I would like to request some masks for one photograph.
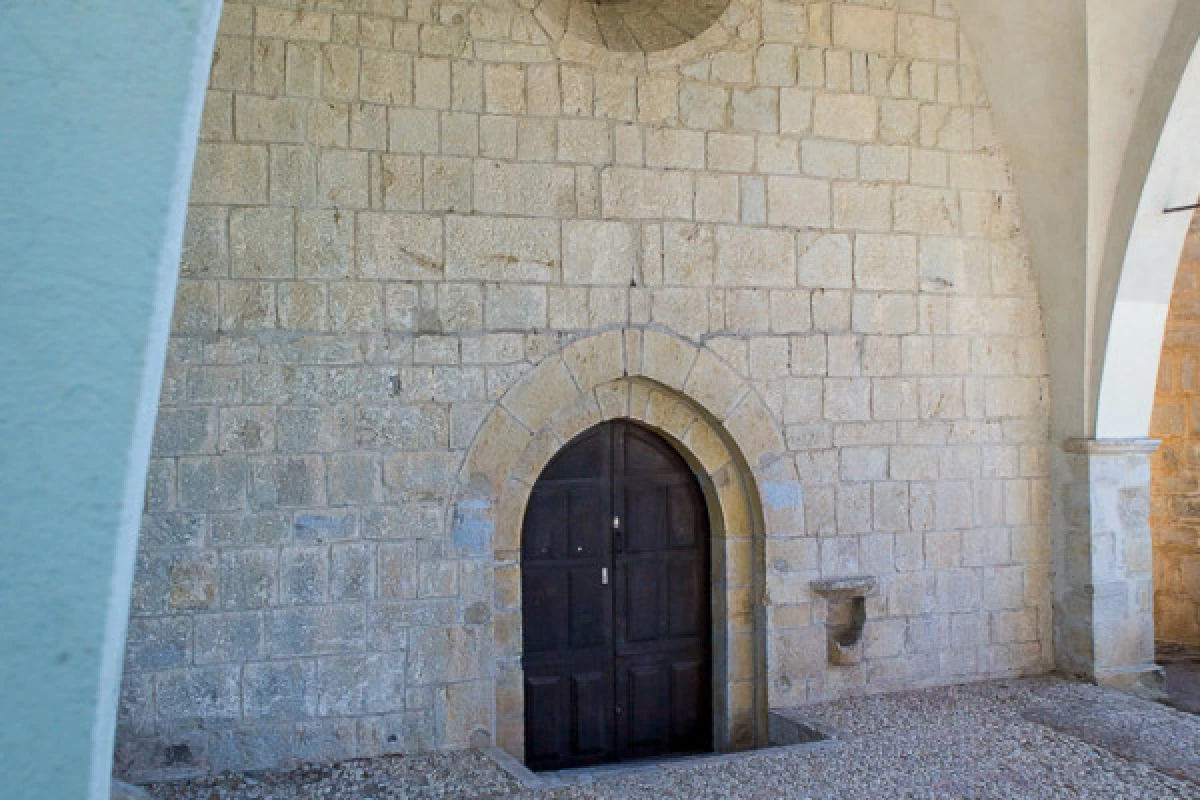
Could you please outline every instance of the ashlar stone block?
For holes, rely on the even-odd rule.
[[[896,39],[896,15],[890,10],[837,3],[832,6],[832,35],[834,46],[881,55],[892,55],[895,51]]]
[[[559,161],[584,164],[603,165],[611,162],[613,150],[612,135],[610,124],[604,120],[588,119],[563,119],[558,121],[557,142],[557,157]]]
[[[220,614],[197,616],[195,625],[194,656],[196,665],[227,663],[241,663],[262,658],[263,623],[260,613],[224,613]]]
[[[364,48],[361,52],[359,98],[364,101],[386,105],[410,105],[413,101],[413,58],[409,55],[393,51]]]
[[[686,127],[702,130],[720,130],[726,127],[729,114],[729,91],[723,87],[697,83],[687,83],[680,89],[679,100],[681,123]]]
[[[228,232],[228,210],[224,208],[194,207],[189,210],[185,231],[180,274],[198,277],[227,277],[230,269],[230,254]]]
[[[311,661],[287,661],[251,664],[246,666],[244,676],[244,688],[245,714],[247,719],[266,720],[289,720],[315,716],[317,708],[316,663]]]
[[[689,173],[676,171],[661,171],[620,168],[604,169],[601,178],[602,215],[611,218],[656,219],[688,219],[692,218],[693,198],[693,182]]]
[[[829,184],[824,181],[788,176],[771,176],[768,180],[768,220],[771,225],[783,225],[801,228],[829,228],[831,219],[831,200]]]
[[[365,152],[346,150],[327,150],[321,153],[318,163],[318,196],[321,204],[339,208],[366,208],[368,199],[368,171],[367,156]]]
[[[789,287],[796,285],[796,255],[795,244],[792,234],[786,231],[762,229],[719,227],[716,234],[717,256],[716,285],[725,286]]]
[[[513,164],[496,161],[477,161],[474,165],[474,207],[481,212],[551,217],[571,214],[575,208],[575,171],[569,168],[545,164]]]
[[[813,130],[816,135],[834,139],[862,142],[871,142],[877,137],[879,129],[879,110],[877,98],[867,95],[839,94],[818,94],[815,98],[813,117]]]
[[[555,279],[559,275],[560,255],[559,223],[550,220],[507,218],[486,218],[449,216],[447,220],[448,251],[446,273],[451,280],[521,281],[543,282]]]
[[[365,610],[361,605],[349,606],[329,606],[273,610],[267,613],[267,649],[271,656],[311,656],[363,650],[365,643]]]
[[[300,144],[304,142],[307,106],[302,99],[283,97],[266,97],[239,93],[234,100],[235,128],[237,139],[245,141]]]
[[[677,169],[703,169],[705,162],[705,138],[703,133],[696,131],[687,131],[664,129],[648,129],[645,134],[645,153],[646,165],[650,167],[661,167]]]
[[[739,219],[739,206],[740,194],[738,177],[734,175],[710,174],[698,174],[695,179],[695,216],[698,221],[736,223]]]
[[[601,384],[620,377],[624,372],[625,347],[622,331],[611,331],[606,333],[580,340],[564,349],[563,359],[581,390],[587,392]]]
[[[923,59],[954,60],[958,58],[958,32],[956,23],[952,20],[913,14],[900,14],[898,18],[897,31],[897,51],[900,55]]]
[[[242,711],[240,667],[231,665],[168,670],[157,674],[155,682],[155,694],[159,719],[163,722],[176,725],[201,724],[212,726],[226,725],[240,720]]]
[[[472,626],[445,628],[424,627],[414,630],[410,640],[408,652],[408,681],[410,686],[416,686],[463,682],[478,679],[486,674],[485,658],[490,651],[490,644],[486,629]]]
[[[324,13],[259,6],[255,10],[255,32],[258,36],[294,40],[329,41],[332,29],[332,15]]]
[[[915,291],[918,283],[917,250],[917,239],[911,236],[883,235],[860,233],[855,236],[854,280],[857,288],[871,290]]]
[[[268,151],[266,147],[234,144],[210,144],[202,143],[198,146],[190,199],[194,203],[214,203],[252,205],[265,204],[267,200]]]
[[[639,251],[636,230],[632,225],[621,222],[581,220],[569,220],[563,223],[563,277],[566,282],[579,285],[611,285],[628,286],[635,277]]]
[[[779,90],[770,88],[755,88],[751,89],[734,89],[732,97],[732,126],[736,130],[764,133],[773,133],[779,131]]]
[[[243,550],[229,550],[221,554],[219,570],[219,587],[221,607],[230,610],[249,610],[263,608],[273,604],[277,598],[277,575],[278,557],[276,551],[265,549]]]
[[[470,211],[472,204],[471,194],[472,170],[471,159],[455,157],[437,157],[429,156],[424,159],[424,175],[423,179],[424,199],[424,208],[429,211],[444,211],[465,212]]]
[[[293,210],[286,208],[247,208],[232,210],[230,217],[230,231],[231,251],[234,276],[248,278],[291,277],[295,271],[295,223]]]
[[[857,149],[852,143],[815,139],[804,139],[801,145],[801,164],[804,173],[815,177],[853,179],[857,174]]]
[[[524,331],[545,327],[547,316],[547,296],[545,287],[510,284],[492,284],[487,286],[485,296],[485,326],[491,330],[509,330]]]
[[[371,212],[358,214],[358,243],[357,270],[362,277],[395,280],[436,280],[441,278],[443,271],[443,249],[442,222],[440,218]]]
[[[257,507],[264,509],[283,507],[300,507],[318,505],[324,501],[324,476],[323,465],[320,459],[312,456],[255,459],[252,467],[251,481],[253,498]]]

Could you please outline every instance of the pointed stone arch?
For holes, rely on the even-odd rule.
[[[454,524],[455,539],[491,549],[495,564],[496,602],[494,616],[497,744],[519,758],[524,754],[524,731],[521,662],[520,536],[526,502],[540,472],[560,448],[591,426],[613,419],[630,419],[664,436],[693,467],[706,495],[713,538],[713,627],[715,745],[723,751],[765,744],[768,685],[765,551],[768,538],[801,534],[803,530],[803,493],[778,423],[752,385],[707,348],[654,329],[627,328],[578,339],[544,361],[509,389],[478,432],[462,468]]]

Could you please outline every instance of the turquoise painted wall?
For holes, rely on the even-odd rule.
[[[107,794],[115,709],[140,508],[202,101],[220,0],[0,0],[0,711],[0,795],[17,800],[100,798]]]

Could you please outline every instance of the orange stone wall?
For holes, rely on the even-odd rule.
[[[1166,330],[1150,436],[1162,440],[1162,446],[1152,459],[1152,499],[1151,520],[1154,544],[1156,638],[1161,641],[1200,644],[1200,225],[1194,217],[1177,277]]]

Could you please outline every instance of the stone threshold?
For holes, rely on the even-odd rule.
[[[817,725],[803,718],[797,710],[788,709],[769,712],[770,743],[762,747],[730,753],[710,753],[664,757],[537,773],[529,769],[512,755],[498,747],[479,748],[481,752],[525,788],[532,790],[560,788],[594,783],[637,775],[650,775],[662,772],[666,768],[683,765],[714,765],[741,761],[768,753],[783,753],[837,747],[851,738],[848,734]]]

